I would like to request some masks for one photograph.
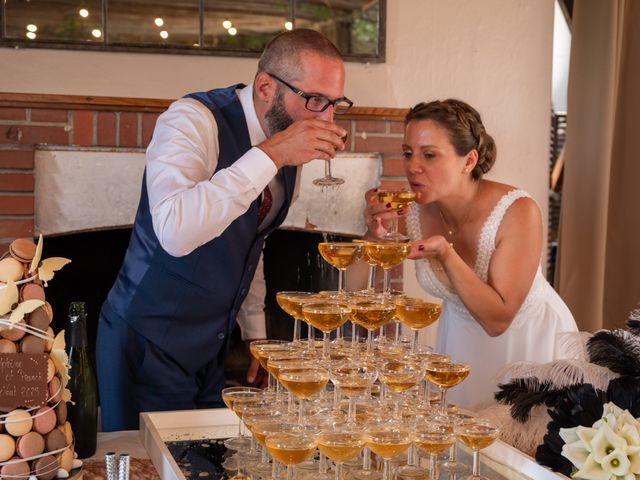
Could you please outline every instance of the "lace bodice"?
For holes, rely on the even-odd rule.
[[[495,206],[483,225],[478,241],[478,247],[475,264],[472,268],[481,280],[487,281],[490,261],[496,247],[495,242],[497,232],[507,210],[517,199],[530,196],[526,191],[515,189],[502,196]],[[416,265],[416,272],[418,280],[423,289],[433,295],[443,299],[462,314],[472,319],[468,311],[456,293],[441,282],[432,269],[429,260],[417,260]],[[407,225],[408,233],[412,240],[417,240],[425,238],[422,232],[418,205],[415,203],[407,219]],[[534,302],[538,292],[546,282],[538,270],[533,284],[519,312],[521,312]]]

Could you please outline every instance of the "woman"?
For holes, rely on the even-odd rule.
[[[423,289],[444,301],[443,313],[439,321],[437,351],[449,354],[453,360],[469,363],[472,370],[468,378],[449,392],[449,400],[467,407],[477,407],[490,403],[497,388],[495,375],[506,364],[517,361],[545,362],[569,356],[560,337],[560,332],[576,332],[577,328],[570,311],[542,275],[540,262],[543,238],[540,208],[527,193],[509,185],[483,179],[483,175],[490,170],[496,159],[496,145],[486,130],[477,111],[462,101],[450,99],[415,105],[406,116],[403,155],[406,174],[412,190],[417,194],[416,203],[410,213],[406,211],[408,232],[413,242],[410,258],[415,259],[418,280]],[[386,205],[377,203],[374,190],[367,193],[366,221],[369,228],[366,236],[382,238],[395,213]]]

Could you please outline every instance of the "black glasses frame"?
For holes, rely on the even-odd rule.
[[[318,113],[326,110],[332,104],[335,108],[335,114],[343,114],[349,111],[353,105],[352,101],[346,97],[342,97],[332,100],[326,97],[319,95],[310,95],[295,87],[279,77],[269,72],[265,72],[270,76],[289,88],[293,93],[305,99],[305,108],[310,111]],[[320,109],[314,109],[309,107],[309,101],[313,99],[321,99],[327,103]],[[344,102],[349,105],[346,107],[341,106],[338,109],[337,103]]]

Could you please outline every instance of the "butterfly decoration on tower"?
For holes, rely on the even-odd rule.
[[[43,283],[46,288],[49,282],[54,276],[54,274],[66,265],[71,262],[71,260],[63,257],[51,257],[41,261],[43,242],[42,234],[40,234],[36,249],[36,252],[30,266],[29,273],[37,273],[38,277]]]
[[[71,393],[67,386],[70,379],[69,372],[69,368],[70,368],[68,356],[65,350],[65,343],[64,330],[61,330],[55,337],[52,346],[50,357],[54,364],[57,372],[60,372],[60,377],[62,385],[62,401],[67,402],[71,402]]]
[[[19,302],[19,292],[17,286],[14,281],[9,281],[4,289],[0,291],[0,322],[6,324],[7,320],[10,326],[19,323],[25,316],[44,304],[43,300],[33,299]]]

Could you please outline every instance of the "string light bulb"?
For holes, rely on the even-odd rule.
[[[37,31],[37,26],[33,24],[28,24],[26,27],[27,31],[33,33]]]
[[[229,29],[232,27],[232,22],[228,20],[224,20],[222,23],[222,26],[226,29],[228,30]]]
[[[86,18],[89,16],[89,11],[85,8],[83,8],[78,11],[80,12],[78,12],[81,17]]]
[[[164,24],[164,20],[160,17],[156,17],[154,20],[155,25],[159,27],[163,26]]]
[[[101,38],[102,37],[102,33],[100,29],[93,29],[91,33],[93,37],[97,38]]]
[[[228,33],[232,36],[235,36],[237,33],[237,29],[235,27],[231,27],[228,29]]]
[[[291,30],[293,29],[293,23],[290,21],[286,21],[284,24],[285,29],[290,31]]]
[[[26,35],[26,37],[32,40],[34,40],[36,37],[36,33],[32,32],[27,32]]]
[[[160,33],[161,38],[166,39],[167,39],[169,35],[167,31],[166,30],[162,30]]]

